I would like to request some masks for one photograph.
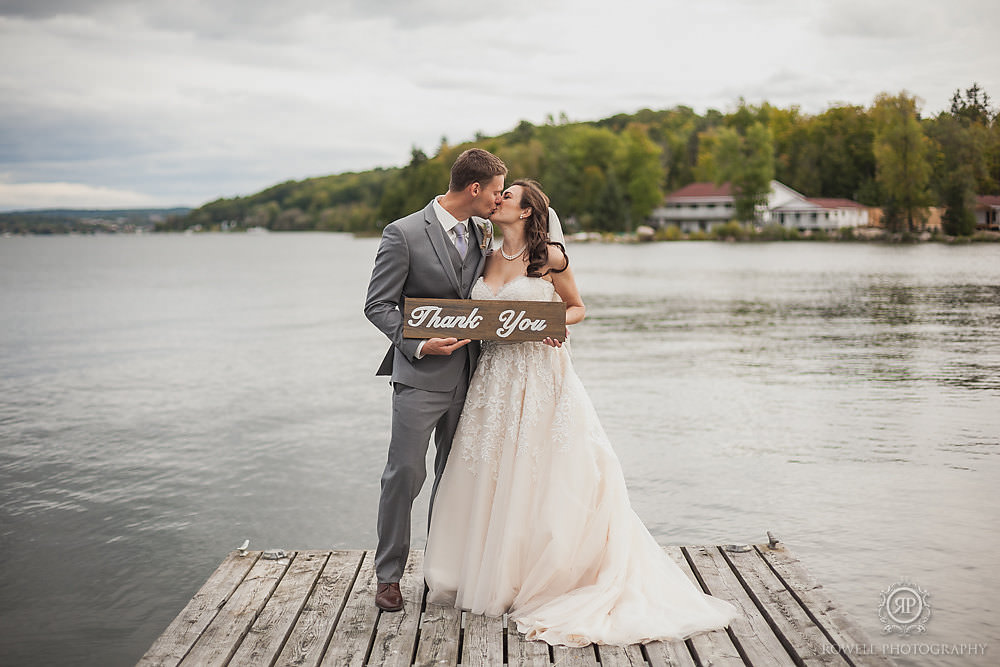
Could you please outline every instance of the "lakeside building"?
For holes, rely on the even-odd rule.
[[[814,230],[834,230],[844,227],[864,226],[868,224],[868,208],[858,203],[848,199],[808,198],[776,180],[772,179],[766,205],[757,208],[756,224],[764,225],[776,222],[787,228],[801,231]],[[716,226],[728,222],[734,218],[734,198],[730,183],[719,184],[698,182],[687,185],[668,195],[664,204],[651,213],[649,223],[655,227],[677,225],[684,234],[699,231],[707,232]]]
[[[994,195],[981,195],[976,197],[975,215],[976,217],[976,228],[981,230],[996,231],[1000,231],[1000,196]]]
[[[869,212],[867,207],[852,200],[840,198],[811,198],[802,197],[771,210],[772,218],[784,227],[801,231],[825,230],[836,230],[842,228],[867,226],[869,222]]]
[[[695,182],[669,194],[663,206],[654,209],[650,214],[649,223],[654,227],[679,226],[682,232],[707,231],[732,219],[734,215],[734,199],[729,182],[719,185],[713,183]]]

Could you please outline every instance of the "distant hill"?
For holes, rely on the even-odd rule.
[[[743,101],[728,114],[711,108],[701,115],[688,106],[623,113],[595,121],[572,122],[564,116],[536,125],[524,120],[508,132],[451,145],[445,138],[432,154],[414,146],[407,166],[337,174],[281,183],[249,196],[219,199],[156,225],[157,231],[266,229],[280,231],[306,230],[377,233],[390,221],[418,209],[447,187],[450,165],[461,151],[474,145],[498,154],[509,167],[508,183],[523,176],[540,181],[569,231],[628,231],[643,223],[668,193],[695,181],[736,181],[742,184],[770,183],[771,177],[810,197],[852,199],[866,205],[886,207],[886,216],[899,221],[899,182],[891,174],[915,173],[929,175],[911,183],[907,201],[947,205],[951,219],[975,219],[970,207],[975,195],[1000,194],[1000,117],[983,90],[975,84],[964,92],[956,90],[951,109],[932,117],[920,117],[907,94],[877,96],[872,106],[834,105],[818,115],[803,114],[797,106],[748,105]],[[905,140],[923,147],[917,154],[899,150],[897,144]],[[876,146],[885,168],[880,179],[877,172]],[[914,163],[902,169],[899,154]],[[742,198],[749,199],[761,193],[748,190]],[[910,109],[904,113],[892,113],[893,106]]]
[[[72,232],[81,233],[133,233],[137,231],[152,231],[156,225],[177,218],[181,218],[190,213],[191,209],[186,207],[167,208],[121,209],[48,209],[4,212],[0,213],[0,233],[26,234],[63,234]]]

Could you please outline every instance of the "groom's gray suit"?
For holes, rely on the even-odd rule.
[[[420,340],[403,338],[403,306],[406,298],[468,298],[473,285],[483,271],[485,256],[481,251],[482,234],[474,218],[470,219],[468,251],[463,260],[439,221],[432,201],[423,209],[386,226],[376,257],[365,304],[365,314],[393,343],[376,374],[390,375],[393,386],[392,429],[387,462],[381,480],[381,493],[378,517],[378,544],[375,560],[378,583],[399,582],[409,553],[411,507],[426,477],[425,457],[430,435],[434,431],[436,448],[434,484],[432,488],[431,504],[448,456],[471,376],[475,369],[479,350],[475,341],[447,356],[429,355],[419,359],[415,357]]]

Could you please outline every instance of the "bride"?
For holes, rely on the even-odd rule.
[[[546,344],[484,342],[449,458],[435,498],[425,553],[424,571],[429,603],[454,606],[479,614],[498,616],[506,612],[526,638],[575,647],[593,643],[621,645],[658,640],[679,640],[696,633],[726,627],[737,613],[733,605],[702,593],[663,551],[631,508],[621,468],[589,398],[573,368],[568,349],[549,339]],[[563,245],[548,241],[548,200],[536,182],[521,179],[508,188],[491,220],[503,230],[503,246],[488,258],[485,271],[472,290],[473,299],[564,301],[567,325],[581,321],[586,314]]]

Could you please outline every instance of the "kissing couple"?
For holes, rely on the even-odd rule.
[[[391,438],[381,484],[375,562],[378,585],[374,604],[388,613],[404,607],[399,585],[409,551],[412,505],[426,478],[425,457],[432,432],[436,448],[424,571],[429,603],[454,606],[476,614],[499,616],[505,613],[527,639],[568,646],[671,641],[727,626],[736,615],[735,606],[700,592],[657,543],[631,508],[622,469],[572,363],[568,348],[555,340],[516,343],[433,338],[423,340],[403,338],[403,309],[405,298],[492,299],[563,302],[568,325],[580,322],[586,313],[563,245],[558,222],[539,183],[521,179],[504,189],[507,168],[499,157],[475,147],[462,153],[452,166],[448,190],[419,210],[384,227],[365,301],[365,316],[393,342],[377,374],[390,375],[393,390]],[[502,230],[502,241],[493,252],[492,224]]]

